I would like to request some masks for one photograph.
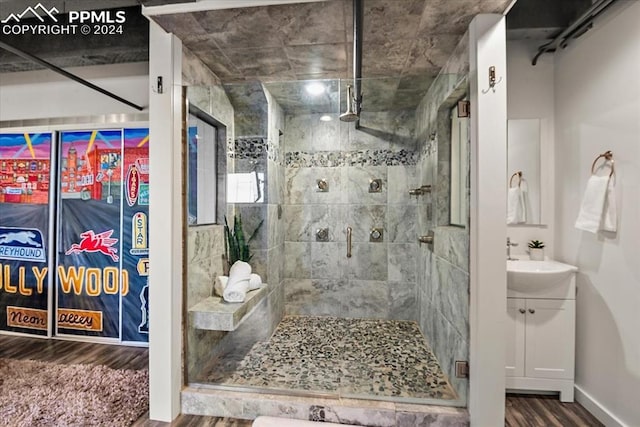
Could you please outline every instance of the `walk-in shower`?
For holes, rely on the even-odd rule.
[[[433,253],[434,247],[421,246],[417,238],[435,227],[445,214],[436,194],[412,195],[409,190],[431,184],[435,189],[445,177],[440,167],[449,154],[438,157],[438,147],[427,124],[432,103],[425,96],[412,102],[397,102],[397,78],[361,79],[362,92],[367,93],[367,108],[356,116],[352,105],[351,80],[329,80],[229,84],[212,88],[189,87],[186,94],[190,102],[207,105],[213,97],[226,99],[222,122],[233,121],[233,134],[228,126],[227,178],[255,171],[265,178],[263,200],[258,203],[227,203],[227,216],[241,215],[248,234],[252,234],[252,269],[262,275],[269,288],[233,331],[199,330],[190,323],[188,338],[188,382],[213,389],[309,396],[326,396],[414,403],[433,403],[466,406],[467,380],[454,375],[455,361],[467,361],[468,275],[463,264],[454,266]],[[216,231],[189,227],[189,286],[206,290],[220,270],[220,249],[212,259],[201,257],[201,245],[219,238]],[[445,93],[451,82],[464,80],[463,76],[448,75],[439,91]],[[359,127],[343,119],[345,110],[361,121]],[[189,306],[196,304],[198,291],[187,290]],[[312,94],[304,88],[311,83],[325,87]]]

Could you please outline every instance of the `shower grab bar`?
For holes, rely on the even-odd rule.
[[[347,258],[351,258],[352,254],[352,229],[349,225],[346,230],[347,236],[347,252],[346,256]]]

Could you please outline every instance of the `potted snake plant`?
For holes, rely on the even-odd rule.
[[[234,217],[232,226],[229,225],[225,215],[225,226],[224,224],[225,237],[224,241],[225,245],[225,263],[223,270],[225,275],[227,275],[231,266],[238,260],[249,263],[253,256],[251,252],[249,244],[256,235],[264,220],[261,221],[247,240],[243,227],[241,215],[239,214]]]
[[[544,261],[544,249],[545,245],[544,242],[537,240],[532,240],[528,243],[529,251],[529,255],[531,260],[540,261]]]

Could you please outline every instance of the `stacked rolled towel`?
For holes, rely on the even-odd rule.
[[[228,276],[218,276],[215,281],[214,288],[215,294],[222,297],[224,296],[224,289],[226,288],[229,278]],[[263,287],[264,283],[263,283],[260,275],[253,273],[251,273],[249,281],[248,292]]]
[[[261,288],[263,285],[263,283],[260,275],[253,273],[250,276],[249,290],[253,290]]]
[[[241,261],[237,261],[231,266],[228,280],[223,292],[223,299],[228,302],[243,302],[249,289],[251,274],[251,267],[248,263]]]

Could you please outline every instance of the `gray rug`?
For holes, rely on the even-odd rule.
[[[62,365],[44,362],[15,360],[0,358],[0,425],[13,426],[129,426],[148,410],[148,370],[117,370],[102,366],[78,365]]]

